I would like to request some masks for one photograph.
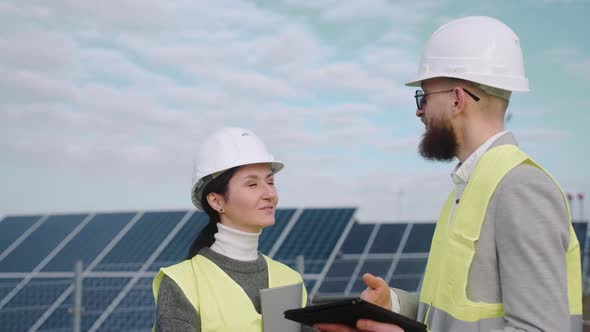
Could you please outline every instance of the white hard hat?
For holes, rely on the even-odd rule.
[[[473,16],[454,20],[442,26],[432,34],[423,52],[418,71],[417,76],[405,85],[410,86],[420,86],[422,81],[437,77],[446,77],[462,79],[470,81],[494,88],[510,91],[529,91],[529,85],[525,73],[519,37],[507,26],[498,20],[490,17]]]
[[[269,163],[273,174],[279,171],[285,166],[282,162],[276,161],[267,149],[265,145],[252,131],[241,128],[223,128],[210,135],[200,146],[198,152],[193,177],[191,195],[192,202],[198,209],[203,210],[200,202],[203,189],[211,180],[218,176],[224,171],[234,167],[258,163]]]

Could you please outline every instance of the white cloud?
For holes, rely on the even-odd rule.
[[[75,89],[72,85],[72,83],[46,76],[39,73],[25,69],[14,69],[6,70],[0,69],[0,95],[2,98],[2,103],[33,100],[47,100],[45,101],[70,99],[74,97],[75,93]]]
[[[282,178],[279,174],[279,192],[284,188],[291,188],[288,193],[282,194],[282,199],[289,201],[299,200],[304,207],[333,205],[338,206],[356,206],[360,208],[356,216],[362,221],[391,221],[402,220],[433,221],[437,218],[443,203],[452,188],[452,183],[447,172],[425,172],[421,174],[408,174],[408,172],[381,172],[379,173],[367,173],[355,176],[346,177],[346,182],[337,177],[321,176],[310,176],[300,177],[290,173]],[[324,167],[320,162],[313,165],[318,169]]]
[[[393,14],[397,12],[396,8],[390,2],[383,0],[367,0],[365,1],[349,1],[338,3],[325,9],[321,17],[327,21],[342,21],[362,19],[370,18],[371,19],[385,19],[390,18]]]
[[[91,1],[82,2],[74,0],[65,0],[52,3],[51,10],[53,15],[67,14],[70,19],[78,20],[84,24],[99,29],[122,29],[129,30],[162,29],[168,27],[173,27],[177,24],[177,20],[173,20],[175,7],[169,5],[165,6],[161,2],[151,1],[128,0],[118,1],[111,0],[95,2]]]
[[[123,52],[110,49],[92,48],[79,51],[78,61],[83,64],[79,71],[78,81],[99,81],[111,85],[134,86],[146,89],[151,89],[175,85],[171,79],[155,73],[149,69],[136,63]]]
[[[0,141],[0,157],[5,170],[0,182],[13,184],[3,188],[0,211],[34,208],[42,210],[115,209],[189,207],[188,190],[195,146],[211,131],[222,126],[244,126],[259,134],[277,157],[288,164],[279,181],[283,202],[298,206],[352,205],[361,207],[360,217],[384,220],[396,217],[434,219],[449,187],[447,165],[413,169],[420,162],[415,149],[420,136],[403,127],[407,121],[390,111],[392,107],[414,109],[412,90],[402,85],[415,71],[422,42],[417,40],[419,28],[427,20],[440,18],[432,13],[444,4],[432,1],[415,3],[375,1],[361,3],[355,0],[285,1],[272,10],[251,2],[181,0],[170,2],[128,0],[96,2],[65,0],[44,4],[17,2],[0,2],[0,29],[6,32],[0,46],[0,131],[10,139]],[[570,139],[567,133],[539,128],[516,133],[531,142]],[[344,47],[339,39],[353,29],[367,27],[367,36]],[[396,208],[400,187],[403,191],[403,212]],[[36,193],[19,200],[8,192]],[[296,9],[296,18],[280,8]],[[338,30],[338,37],[324,32]]]
[[[331,23],[339,23],[356,22],[368,20],[372,21],[379,20],[391,24],[397,24],[410,22],[425,19],[432,10],[443,4],[441,1],[422,1],[414,3],[412,2],[394,2],[383,0],[374,0],[356,1],[352,0],[344,1],[335,1],[329,0],[313,2],[303,1],[297,3],[294,1],[284,1],[296,8],[312,10],[320,13],[320,17],[323,21]]]
[[[406,31],[401,27],[395,26],[391,30],[387,32],[376,41],[376,44],[397,47],[401,44],[402,45],[412,45],[416,47],[423,47],[420,45],[418,45],[418,41],[415,36],[416,35],[411,34]]]
[[[306,86],[315,89],[320,89],[328,91],[354,92],[365,93],[373,93],[377,91],[383,91],[393,87],[393,83],[382,78],[369,75],[366,70],[358,64],[350,62],[341,62],[328,64],[303,73],[294,77],[295,81],[301,86]]]
[[[261,69],[274,70],[281,72],[288,72],[291,70],[298,70],[304,66],[320,62],[324,58],[330,55],[334,51],[328,46],[321,43],[304,25],[291,23],[285,26],[276,26],[277,30],[273,33],[254,38],[252,40],[240,41],[230,46],[229,52],[241,55],[245,58],[246,63]]]
[[[211,68],[212,70],[207,73],[210,77],[219,81],[221,89],[228,89],[236,92],[242,95],[251,96],[255,98],[283,98],[295,96],[295,92],[286,81],[258,73],[242,71],[231,68]]]
[[[389,77],[393,80],[397,80],[402,81],[408,79],[416,73],[417,65],[417,59],[411,59],[407,51],[392,47],[386,48],[379,48],[365,53],[362,60],[367,68],[373,73]]]
[[[153,38],[163,38],[170,37],[175,34],[178,38],[178,32],[188,28],[207,28],[215,30],[225,26],[240,29],[244,32],[258,31],[283,20],[280,16],[259,10],[255,4],[244,1],[237,2],[224,0],[212,1],[198,1],[182,0],[165,2],[155,1],[125,0],[121,1],[109,0],[96,2],[90,1],[63,0],[52,2],[51,7],[30,5],[27,10],[32,9],[39,10],[45,7],[49,17],[60,17],[64,23],[76,23],[81,31],[94,30],[107,34],[117,35],[123,32],[130,35],[143,36],[149,34]]]
[[[336,0],[281,0],[280,2],[286,5],[291,8],[310,10],[319,11],[326,8],[335,5],[340,1]]]
[[[55,32],[45,31],[39,29],[32,31],[17,31],[13,33],[7,33],[0,41],[0,54],[2,54],[2,62],[0,65],[6,67],[14,67],[53,72],[70,71],[68,67],[72,64],[74,55],[78,50],[76,45],[69,39]]]

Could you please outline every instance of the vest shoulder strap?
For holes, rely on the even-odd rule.
[[[300,274],[284,264],[274,260],[263,254],[268,266],[269,280],[269,287],[276,287],[293,284],[299,283],[303,283],[303,280]],[[304,283],[303,288],[302,305],[305,306],[307,302],[307,293]]]
[[[454,224],[454,229],[460,229],[463,237],[468,240],[473,241],[478,240],[489,202],[502,178],[515,167],[531,159],[515,145],[501,145],[490,150],[483,155],[477,164],[463,194],[461,203],[458,207],[454,219],[458,222]],[[472,222],[475,220],[479,222]]]
[[[280,262],[274,260],[265,255],[263,255],[267,263],[269,273],[273,273],[269,278],[275,283],[280,283],[286,285],[293,283],[301,282],[302,280],[301,276],[295,271],[286,265]]]
[[[153,284],[153,290],[156,303],[161,281],[165,275],[167,276],[175,282],[185,295],[191,304],[199,311],[198,300],[198,291],[195,279],[196,275],[190,260],[186,260],[179,263],[168,267],[162,268],[160,270],[154,279]]]

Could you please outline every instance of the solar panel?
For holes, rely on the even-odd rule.
[[[427,224],[413,224],[410,234],[406,242],[405,248],[403,250],[404,253],[428,253],[430,250],[430,246],[433,235],[434,234],[435,224],[429,223]]]
[[[393,253],[397,252],[398,248],[404,232],[408,224],[382,224],[371,248],[369,252],[372,253]]]
[[[389,271],[392,265],[393,259],[391,258],[370,258],[370,256],[360,262],[361,266],[357,275],[351,275],[354,279],[350,293],[351,295],[357,294],[364,290],[366,286],[362,280],[362,276],[366,273],[369,273],[375,276],[380,277],[386,280]]]
[[[87,331],[100,315],[108,306],[130,279],[126,278],[97,278],[91,277],[83,280],[82,308],[81,327],[83,331]],[[72,318],[73,294],[70,294],[66,300],[58,307],[44,323],[41,327],[39,331],[52,331],[64,329],[70,331],[72,326]]]
[[[156,271],[163,267],[169,266],[185,260],[191,245],[194,240],[206,225],[209,221],[208,216],[202,212],[196,211],[182,228],[175,236],[168,245],[150,266],[149,270]]]
[[[358,260],[354,259],[340,259],[334,261],[330,267],[326,275],[326,278],[339,277],[345,277],[349,278],[352,274],[358,264]]]
[[[3,299],[5,295],[6,295],[23,279],[17,278],[9,278],[5,279],[0,279],[0,299]]]
[[[308,297],[311,291],[315,285],[316,284],[316,280],[312,279],[304,279],[304,282],[306,289],[308,293]],[[312,299],[308,298],[308,301],[309,301]]]
[[[360,276],[365,273],[369,273],[375,276],[383,278],[387,277],[387,273],[392,264],[392,259],[373,259],[369,258],[364,261],[362,266],[360,270]]]
[[[13,251],[0,262],[0,272],[30,272],[86,217],[87,216],[79,213],[74,215],[55,215],[50,217],[38,228],[33,232]]]
[[[327,259],[332,252],[336,243],[341,236],[345,228],[351,220],[353,214],[356,209],[305,209],[277,253],[274,258],[287,264],[292,267],[295,267],[295,259],[297,255],[303,255],[305,258],[305,273],[317,273],[321,271],[325,265]]]
[[[426,258],[400,258],[396,266],[394,273],[393,272],[394,277],[403,276],[417,276],[415,275],[421,276],[425,271],[427,260]]]
[[[134,286],[100,327],[98,331],[119,331],[142,330],[147,330],[151,331],[154,321],[155,306],[153,297],[152,286],[152,278],[141,278]]]
[[[390,280],[388,283],[390,287],[397,288],[405,290],[409,292],[416,292],[418,289],[422,278],[421,276],[419,277],[396,277]]]
[[[340,250],[342,254],[361,254],[366,246],[369,237],[375,226],[374,224],[365,224],[355,223],[343,244]]]
[[[98,214],[55,256],[43,270],[48,272],[63,271],[72,271],[77,260],[81,260],[86,267],[125,225],[129,222],[134,215],[133,213],[112,213],[107,214]]]
[[[402,243],[404,236],[411,225],[401,223],[399,224],[355,224],[352,228],[344,244],[356,242],[348,247],[355,249],[346,251],[347,254],[355,254],[358,256],[345,256],[348,259],[338,259],[333,262],[329,269],[318,290],[318,295],[334,295],[335,289],[340,288],[344,280],[336,276],[340,270],[345,270],[341,274],[349,273],[346,279],[347,286],[342,290],[341,295],[356,295],[367,287],[362,280],[363,273],[369,273],[387,280],[392,273],[393,265],[396,255],[400,254]],[[423,229],[419,229],[416,231],[408,233],[415,236],[424,233]],[[368,244],[370,246],[368,252],[363,251]],[[371,234],[373,230],[377,231],[373,238]],[[341,248],[341,253],[344,255],[345,251]],[[360,234],[353,233],[360,230]]]
[[[357,278],[353,283],[353,285],[350,291],[350,295],[357,295],[367,288],[367,287],[363,281],[359,278]]]
[[[580,245],[581,250],[584,251],[585,249],[586,242],[587,238],[586,233],[587,235],[587,230],[588,224],[585,222],[573,222],[572,224],[578,240]]]
[[[344,294],[345,291],[350,279],[358,265],[358,259],[353,258],[351,259],[336,259],[330,267],[318,291],[318,295],[333,295]]]
[[[318,293],[323,295],[328,294],[343,294],[349,282],[349,278],[335,279],[331,278],[333,279],[328,280],[324,280],[319,289]]]
[[[33,279],[10,300],[5,307],[0,310],[0,320],[3,330],[10,331],[24,331],[29,329],[57,298],[71,283],[71,279],[58,279],[38,278]]]
[[[94,271],[137,271],[145,261],[182,218],[186,213],[186,211],[175,212],[151,212],[144,214],[141,218],[121,240],[97,266]]]
[[[1,310],[0,313],[0,322],[2,322],[2,328],[6,331],[27,331],[37,318],[41,316],[46,309],[45,307],[25,309]]]
[[[40,216],[6,216],[0,223],[0,254],[13,243],[19,237],[32,225],[38,220],[40,219]]]
[[[296,210],[294,209],[277,209],[275,216],[275,223],[272,227],[267,227],[263,230],[259,240],[259,251],[265,254],[269,254],[269,253],[276,241],[285,229],[294,214]]]
[[[317,208],[298,211],[294,209],[277,209],[276,225],[264,230],[260,240],[260,251],[267,252],[274,246],[283,232],[289,232],[274,257],[294,267],[295,257],[301,254],[305,257],[305,283],[309,293],[317,297],[356,296],[366,288],[361,279],[363,273],[368,272],[384,278],[390,286],[414,292],[419,290],[425,269],[435,223],[394,224],[351,224],[355,209],[324,209]],[[95,216],[63,247],[41,272],[11,298],[6,298],[0,312],[0,330],[13,331],[29,330],[33,325],[40,326],[39,331],[70,331],[72,322],[72,294],[63,293],[72,283],[72,266],[77,259],[82,259],[88,265],[118,233],[121,239],[104,257],[94,272],[83,280],[83,295],[82,330],[88,330],[105,311],[146,260],[186,215],[187,211],[147,212],[131,227],[125,227],[136,215],[132,213],[102,213]],[[53,215],[42,219],[38,216],[8,216],[0,222],[0,248],[9,246],[25,232],[31,234],[0,262],[0,301],[6,297],[40,261],[44,259],[87,215]],[[150,268],[129,291],[99,327],[98,331],[151,331],[155,309],[151,287],[153,275],[159,267],[171,265],[184,259],[189,245],[208,220],[203,212],[195,212],[154,261]],[[574,222],[574,228],[582,249],[586,246],[587,222]],[[295,215],[297,219],[290,229],[286,227]],[[351,229],[344,240],[342,236],[345,229]],[[34,230],[30,227],[40,220],[39,227]],[[65,299],[62,304],[56,301],[60,296]]]
[[[137,308],[137,309],[126,311],[116,311],[111,313],[106,321],[101,326],[98,330],[99,332],[118,331],[151,332],[154,322],[154,310],[150,308]]]

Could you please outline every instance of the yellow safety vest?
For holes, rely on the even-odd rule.
[[[258,332],[262,331],[262,317],[256,310],[253,303],[243,289],[217,265],[205,257],[197,254],[191,260],[187,260],[172,266],[160,269],[153,282],[153,291],[156,304],[161,281],[164,275],[168,276],[178,285],[200,316],[201,322],[201,331],[223,331]],[[275,261],[265,256],[268,268],[269,288],[302,283],[301,275],[284,264]],[[307,299],[307,293],[303,285],[302,305],[305,306]]]
[[[471,330],[475,326],[468,323],[487,319],[504,318],[504,307],[502,303],[486,303],[469,301],[466,294],[470,267],[472,263],[488,205],[496,188],[506,174],[515,167],[522,164],[527,164],[537,167],[547,173],[544,169],[514,145],[504,145],[492,149],[485,153],[479,161],[461,198],[461,202],[450,224],[450,219],[454,203],[454,191],[449,195],[435,229],[420,296],[421,305],[428,305],[425,318],[426,323],[431,310],[440,310],[450,315],[457,325],[447,321],[446,327],[453,326],[452,331]],[[580,247],[570,220],[570,240],[567,252],[567,270],[568,296],[570,315],[582,315],[581,265]],[[563,196],[566,205],[568,200]]]

